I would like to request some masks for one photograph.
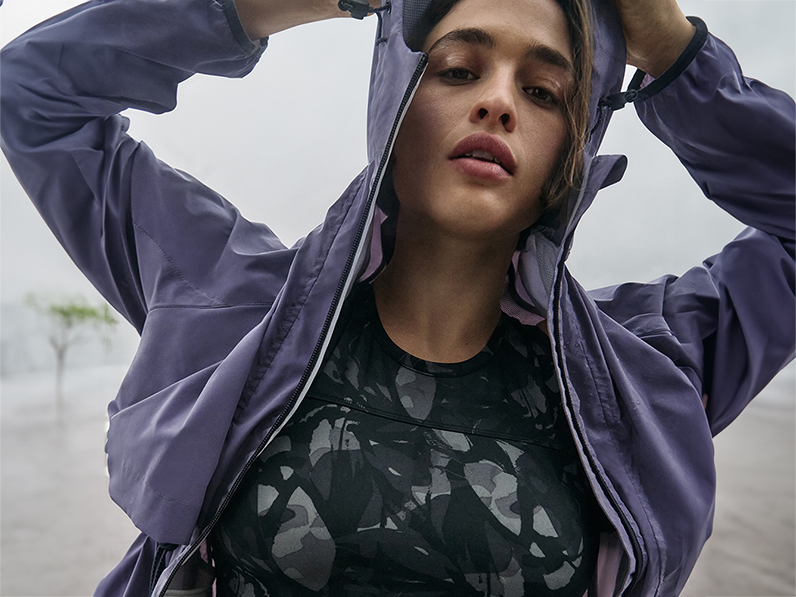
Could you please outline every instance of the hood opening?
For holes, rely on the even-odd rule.
[[[620,92],[624,76],[626,54],[620,19],[612,0],[590,0],[590,10],[592,49],[591,72],[588,78],[591,90],[588,99],[588,120],[582,159],[582,174],[579,178],[579,188],[570,189],[557,207],[547,212],[523,234],[506,278],[512,283],[511,295],[521,307],[543,317],[547,317],[552,298],[553,284],[560,261],[566,257],[565,241],[599,189],[620,179],[625,165],[623,157],[600,158],[598,167],[592,164],[609,122],[612,110],[602,99]],[[372,78],[373,82],[369,106],[369,151],[371,162],[376,155],[383,156],[384,144],[374,142],[384,138],[383,130],[387,122],[395,119],[394,105],[385,96],[386,92],[397,93],[398,87],[381,83],[390,76],[392,69],[405,70],[407,61],[423,55],[417,50],[436,22],[454,6],[457,0],[391,0],[391,10],[380,14],[384,21],[375,48]],[[389,166],[383,174],[369,238],[369,253],[358,278],[370,281],[383,269],[393,253],[397,212],[397,200]],[[572,0],[557,0],[562,6]]]

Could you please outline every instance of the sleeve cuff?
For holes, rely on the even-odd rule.
[[[249,53],[253,54],[261,52],[267,47],[269,38],[265,37],[255,41],[250,39],[243,26],[233,0],[217,0],[222,8],[234,37],[240,46]]]
[[[600,106],[607,106],[614,111],[622,108],[627,104],[646,100],[659,92],[680,76],[688,67],[701,50],[707,40],[708,32],[706,24],[698,17],[690,16],[686,18],[697,28],[695,34],[683,52],[669,69],[656,79],[649,76],[642,70],[637,70],[626,91],[610,95],[601,99],[599,103]]]

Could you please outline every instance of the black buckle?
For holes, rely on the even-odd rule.
[[[338,6],[341,11],[348,11],[354,19],[363,20],[369,13],[373,11],[369,4],[366,0],[338,0]]]

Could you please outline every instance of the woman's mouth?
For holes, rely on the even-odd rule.
[[[516,167],[516,163],[512,154],[506,143],[496,136],[486,133],[475,133],[460,141],[451,153],[449,157],[455,167],[466,174],[474,177],[497,180],[501,180],[512,176]]]
[[[503,165],[498,158],[489,152],[485,150],[475,150],[470,152],[465,153],[462,157],[467,158],[472,158],[480,160],[489,162],[493,162],[503,166]]]

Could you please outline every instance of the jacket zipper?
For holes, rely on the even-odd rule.
[[[407,106],[424,71],[428,58],[424,53],[420,59],[399,106],[398,112],[394,121],[369,195],[364,213],[361,219],[339,283],[337,287],[319,337],[305,370],[285,409],[281,412],[276,422],[252,456],[246,463],[219,507],[211,522],[183,555],[172,571],[158,597],[164,597],[179,568],[193,555],[215,526],[249,469],[298,407],[303,397],[305,387],[311,382],[316,363],[322,356],[326,337],[330,331],[337,307],[351,274],[352,267],[365,230],[377,189],[380,185],[397,130]]]
[[[630,524],[627,516],[619,506],[618,502],[609,488],[606,479],[601,475],[596,463],[597,459],[586,443],[585,433],[576,415],[569,388],[564,359],[560,317],[560,308],[561,290],[563,283],[565,260],[559,261],[553,301],[553,328],[556,339],[556,356],[558,368],[561,373],[564,406],[568,411],[573,424],[573,428],[581,445],[589,467],[597,480],[604,494],[608,499],[619,517],[626,532],[631,542],[633,551],[637,564],[636,568],[640,570],[644,568],[646,559],[640,545],[639,540]],[[565,240],[564,255],[568,252],[574,234],[573,230]],[[629,593],[635,586],[640,578],[635,575],[624,593]],[[632,571],[628,570],[625,574],[625,579]]]

